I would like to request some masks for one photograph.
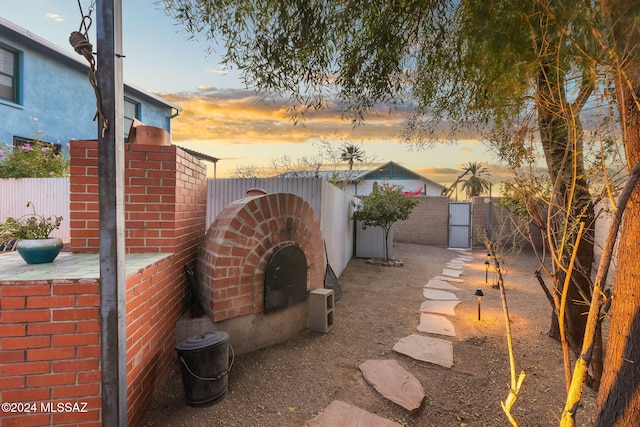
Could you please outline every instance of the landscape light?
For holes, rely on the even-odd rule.
[[[477,289],[475,292],[475,296],[477,296],[478,315],[478,321],[482,320],[481,319],[481,297],[484,296],[484,295],[481,289]]]
[[[485,264],[485,284],[489,283],[488,282],[488,270],[490,263],[487,259],[484,264]]]

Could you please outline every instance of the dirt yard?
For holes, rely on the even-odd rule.
[[[343,293],[334,310],[334,328],[327,334],[307,331],[288,342],[236,357],[229,377],[228,396],[211,407],[195,408],[187,406],[177,363],[167,383],[146,414],[141,426],[303,426],[307,420],[317,415],[333,400],[340,400],[406,426],[509,426],[500,404],[508,395],[510,380],[504,321],[499,291],[491,288],[492,275],[490,270],[489,283],[485,285],[485,267],[486,251],[479,249],[471,252],[475,260],[463,269],[464,282],[454,284],[462,290],[454,292],[462,302],[456,308],[456,317],[449,317],[455,326],[457,337],[440,337],[453,341],[454,366],[449,369],[414,360],[391,349],[399,339],[417,332],[420,305],[425,299],[421,292],[429,279],[441,274],[446,263],[457,256],[457,252],[448,249],[410,244],[397,244],[394,255],[405,263],[402,267],[369,266],[364,259],[353,259],[340,278]],[[560,345],[546,336],[549,325],[550,307],[533,275],[537,265],[533,256],[526,254],[508,260],[505,279],[517,369],[527,375],[512,413],[522,427],[557,426],[566,394]],[[422,407],[413,414],[384,398],[367,383],[358,369],[358,365],[369,359],[394,359],[420,381],[426,394]],[[587,388],[577,417],[579,426],[591,426],[595,394]],[[476,289],[483,289],[481,322],[477,320]]]

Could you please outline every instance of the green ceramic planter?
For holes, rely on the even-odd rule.
[[[23,240],[19,241],[16,247],[17,252],[18,252],[27,264],[39,264],[52,262],[59,254],[63,246],[62,240],[58,238],[49,238],[47,239]]]

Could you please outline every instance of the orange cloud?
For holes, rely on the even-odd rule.
[[[375,112],[370,116],[365,126],[354,126],[350,121],[342,119],[341,115],[333,108],[307,113],[304,122],[294,124],[290,118],[284,101],[264,99],[250,91],[230,90],[218,90],[211,88],[200,88],[196,92],[172,94],[161,94],[165,99],[180,106],[184,111],[172,121],[172,132],[174,141],[207,141],[219,144],[287,143],[292,144],[305,143],[330,135],[334,138],[387,140],[395,139],[404,118],[402,114],[389,114],[385,115]]]

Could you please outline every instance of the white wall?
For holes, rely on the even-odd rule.
[[[411,179],[409,180],[406,179],[402,180],[392,180],[384,181],[390,184],[402,186],[403,191],[414,191],[422,187],[422,195],[425,196],[425,189],[427,196],[440,196],[442,191],[442,187],[427,181],[416,179]],[[347,184],[344,189],[351,194],[361,196],[370,194],[372,192],[373,184],[377,180],[362,180],[357,185],[353,184]],[[379,180],[378,182],[380,185],[383,181]]]
[[[33,213],[32,209],[25,206],[30,201],[35,205],[36,213],[45,217],[56,216],[62,216],[63,218],[60,229],[52,231],[51,237],[59,237],[67,244],[70,240],[70,180],[66,178],[8,178],[0,180],[0,222],[4,222],[8,216],[17,218],[23,215]]]
[[[224,207],[236,200],[246,197],[246,191],[251,188],[261,188],[268,193],[282,192],[295,194],[302,198],[310,204],[319,220],[327,249],[328,261],[336,275],[340,275],[353,255],[353,239],[352,208],[350,204],[352,197],[341,189],[321,178],[277,178],[255,179],[221,179],[213,178],[208,180],[207,199],[207,230]]]

